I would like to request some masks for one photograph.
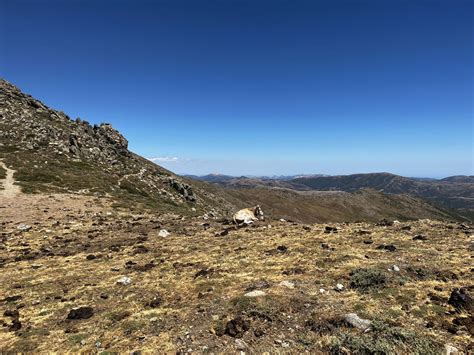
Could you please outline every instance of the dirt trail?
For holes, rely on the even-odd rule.
[[[0,185],[2,189],[0,191],[0,198],[11,198],[15,197],[19,194],[21,193],[20,187],[16,185],[14,185],[15,179],[14,181],[13,175],[15,171],[11,169],[8,168],[3,161],[0,161],[0,166],[4,168],[6,171],[6,175],[5,179],[0,180]]]

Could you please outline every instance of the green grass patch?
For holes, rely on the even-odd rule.
[[[331,343],[329,350],[330,354],[346,354],[347,352],[355,354],[399,354],[403,353],[418,354],[438,354],[442,353],[442,346],[430,337],[401,327],[393,327],[379,321],[374,321],[372,327],[372,331],[366,333],[340,332]]]

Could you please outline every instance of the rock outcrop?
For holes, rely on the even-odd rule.
[[[196,189],[183,179],[153,163],[129,151],[127,139],[109,123],[92,124],[81,118],[73,120],[63,112],[52,109],[41,102],[22,92],[15,86],[0,78],[0,158],[17,171],[15,178],[28,191],[38,191],[86,193],[99,193],[141,202],[157,207],[164,206],[168,210],[184,207],[194,211],[208,211],[216,208],[220,209],[227,202],[214,202],[219,200],[200,183],[201,188]],[[232,209],[232,205],[228,204],[224,209]]]

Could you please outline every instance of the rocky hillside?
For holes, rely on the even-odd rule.
[[[167,210],[188,214],[195,211],[228,210],[235,208],[223,195],[217,196],[206,190],[206,185],[202,184],[197,188],[181,178],[128,150],[128,141],[108,123],[93,125],[86,121],[78,118],[73,120],[63,112],[54,110],[29,95],[22,93],[18,88],[4,80],[0,80],[0,157],[11,169],[16,170],[15,179],[22,188],[23,192],[55,192],[104,195],[115,198],[118,204],[129,206],[140,205],[160,210]]]

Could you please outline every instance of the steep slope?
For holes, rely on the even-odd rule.
[[[169,171],[129,151],[127,140],[109,124],[92,125],[81,119],[72,120],[64,113],[49,108],[41,102],[23,93],[13,85],[4,80],[0,80],[0,157],[9,168],[16,170],[15,179],[24,192],[59,192],[104,195],[116,199],[119,204],[127,206],[139,205],[164,211],[170,211],[188,214],[194,211],[227,210],[235,208],[224,198],[215,196],[206,189],[206,184],[200,184],[200,188],[195,188]]]

